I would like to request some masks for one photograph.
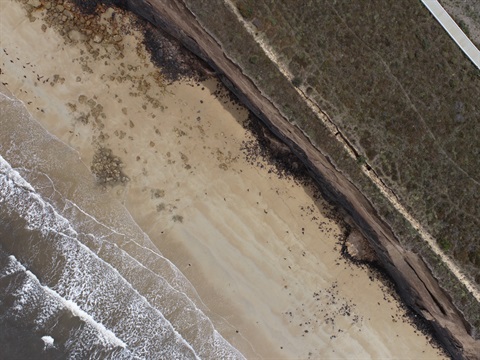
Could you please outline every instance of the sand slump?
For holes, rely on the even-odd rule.
[[[121,208],[120,204],[105,198],[73,151],[54,139],[32,120],[18,101],[2,96],[2,127],[5,131],[0,148],[13,164],[21,165],[22,172],[33,184],[38,185],[39,193],[2,159],[2,185],[1,198],[2,208],[11,220],[4,224],[2,239],[6,239],[7,232],[18,241],[3,240],[3,246],[10,254],[14,254],[38,276],[42,283],[67,301],[77,304],[80,309],[121,339],[134,354],[149,358],[174,356],[191,358],[197,356],[231,358],[242,357],[214,330],[210,321],[185,293],[195,294],[194,290],[179,271],[155,249],[141,230],[137,228],[127,213],[115,218],[120,212],[109,206],[115,205]],[[101,218],[108,213],[110,224],[103,224],[76,204],[93,200],[91,196],[100,196],[95,203],[100,205],[93,210]],[[73,201],[63,197],[63,191],[72,190]],[[62,154],[62,162],[53,161],[56,154]],[[58,213],[48,201],[62,209],[63,214]],[[12,228],[8,223],[19,221],[22,225]],[[82,199],[80,189],[87,199]],[[15,146],[13,139],[21,145]]]

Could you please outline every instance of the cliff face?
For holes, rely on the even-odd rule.
[[[470,327],[447,293],[441,288],[422,258],[410,251],[403,249],[389,225],[385,223],[367,198],[330,160],[327,154],[322,154],[299,129],[286,119],[276,105],[270,101],[242,71],[235,61],[226,54],[222,46],[198,20],[183,1],[143,0],[123,0],[123,6],[147,20],[155,26],[163,29],[179,40],[190,50],[209,64],[225,84],[254,114],[258,116],[273,133],[280,138],[307,167],[325,195],[347,211],[354,220],[359,229],[370,242],[375,250],[379,260],[395,282],[400,293],[405,302],[432,325],[439,339],[454,358],[478,359],[480,352],[480,342],[472,338]]]

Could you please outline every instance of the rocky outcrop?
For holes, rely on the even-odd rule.
[[[480,352],[480,342],[474,339],[469,325],[455,306],[447,293],[441,288],[429,269],[419,256],[401,247],[390,227],[381,218],[367,198],[330,162],[327,156],[314,147],[302,131],[290,123],[270,100],[266,98],[235,62],[227,57],[221,46],[197,20],[182,1],[149,0],[122,0],[122,5],[147,20],[155,26],[160,27],[182,42],[190,50],[210,65],[225,84],[254,114],[260,118],[275,135],[285,143],[306,166],[325,194],[346,210],[354,221],[359,231],[367,239],[374,250],[378,260],[396,283],[399,292],[406,304],[427,320],[433,327],[438,338],[454,358],[478,359]]]

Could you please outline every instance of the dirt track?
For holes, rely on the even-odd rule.
[[[405,302],[432,324],[439,339],[455,358],[463,358],[476,359],[480,353],[480,341],[476,341],[469,333],[469,327],[446,293],[440,287],[428,268],[419,256],[402,248],[387,224],[382,221],[366,197],[340,172],[330,163],[327,157],[316,149],[302,132],[283,117],[275,105],[262,95],[260,91],[249,78],[244,75],[240,67],[225,54],[221,46],[202,26],[181,0],[176,2],[157,0],[146,1],[138,0],[128,0],[130,10],[145,18],[153,24],[162,28],[178,39],[188,48],[208,63],[223,81],[278,137],[284,141],[307,166],[315,179],[331,198],[348,211],[366,237],[370,240],[385,268],[394,280]]]

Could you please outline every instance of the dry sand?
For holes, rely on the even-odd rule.
[[[138,42],[139,34],[133,31],[122,39],[123,50],[89,40],[93,50],[98,49],[97,60],[88,52],[84,43],[68,44],[51,27],[43,31],[41,19],[31,22],[18,2],[2,0],[0,12],[1,72],[0,79],[14,95],[23,101],[33,115],[47,130],[78,151],[85,164],[90,167],[97,146],[105,146],[122,159],[129,182],[105,188],[119,198],[162,253],[175,263],[196,288],[219,332],[249,358],[435,358],[442,357],[423,335],[405,320],[404,311],[379,281],[374,279],[368,270],[351,265],[340,257],[338,242],[344,230],[339,223],[331,218],[332,209],[321,199],[315,199],[313,190],[289,178],[281,179],[259,158],[259,165],[251,165],[246,159],[241,144],[255,139],[244,127],[247,111],[217,93],[217,84],[213,79],[200,84],[185,81],[159,87],[159,74]],[[115,22],[128,21],[117,15]]]

